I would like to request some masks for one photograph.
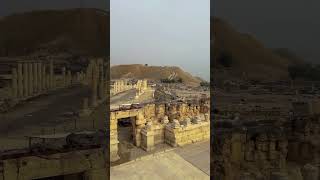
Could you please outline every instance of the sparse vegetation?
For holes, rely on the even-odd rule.
[[[161,82],[164,83],[183,83],[183,82],[182,78],[175,79],[171,79],[165,78],[167,79],[161,79]]]
[[[205,87],[210,87],[210,83],[205,81],[201,82],[200,81],[200,86]]]

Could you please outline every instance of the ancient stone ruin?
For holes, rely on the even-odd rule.
[[[209,102],[208,100],[201,103],[197,102],[175,102],[159,104],[150,103],[146,104],[139,108],[119,109],[110,111],[110,158],[111,162],[119,160],[118,149],[118,121],[124,118],[130,118],[133,131],[133,142],[135,146],[140,147],[146,151],[150,151],[154,149],[157,144],[165,143],[174,146],[181,146],[200,141],[208,140],[210,136],[210,121]]]

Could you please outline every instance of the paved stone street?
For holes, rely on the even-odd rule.
[[[201,180],[210,179],[210,147],[209,141],[187,145],[181,148],[172,149],[165,152],[157,153],[145,156],[139,158],[135,161],[131,161],[117,166],[111,167],[111,179],[118,180],[126,179],[139,180],[147,179],[162,180],[172,179],[179,180],[194,180]]]
[[[151,180],[149,179],[158,180],[167,180],[171,179],[178,180],[209,180],[210,176],[205,173],[197,168],[177,154],[177,153],[173,151],[168,152],[160,153],[153,155],[146,156],[140,159],[123,164],[117,166],[111,167],[110,178],[114,180],[128,180],[126,179],[135,180]]]

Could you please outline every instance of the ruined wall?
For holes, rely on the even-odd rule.
[[[155,145],[164,143],[165,141],[165,124],[158,124],[153,126],[154,136],[154,143]]]
[[[278,179],[315,180],[320,178],[319,173],[319,153],[320,147],[318,141],[320,131],[318,131],[320,126],[317,119],[310,118],[300,122],[292,121],[288,121],[278,127],[273,125],[264,125],[257,123],[257,125],[249,127],[240,126],[232,128],[216,128],[216,134],[212,137],[213,141],[213,155],[212,159],[214,166],[212,166],[212,172],[215,178],[223,180],[234,180],[240,177],[244,179],[258,179],[269,180]]]
[[[106,152],[102,149],[93,149],[89,150],[82,150],[65,153],[61,153],[49,155],[29,156],[11,159],[3,160],[1,161],[0,170],[0,180],[26,180],[65,175],[71,174],[82,173],[84,174],[85,180],[98,180],[107,179],[107,164],[109,163]]]
[[[152,150],[154,146],[165,142],[175,146],[176,143],[182,145],[204,140],[208,140],[210,135],[210,120],[209,107],[204,104],[178,103],[164,104],[155,104],[151,103],[145,105],[143,108],[118,111],[112,111],[110,117],[110,151],[111,161],[115,161],[119,159],[118,152],[118,138],[117,121],[122,118],[129,117],[133,117],[134,121],[133,124],[134,138],[133,136],[134,143],[137,147],[141,147],[146,150]],[[193,124],[189,123],[184,127],[183,122],[191,118],[194,120]],[[180,131],[177,127],[175,123],[179,123]],[[175,130],[169,130],[171,126]],[[169,137],[169,141],[165,140]]]
[[[197,124],[191,124],[187,126],[174,127],[171,125],[167,125],[165,129],[165,142],[172,146],[182,146],[187,144],[191,144],[197,142],[207,140],[209,140],[210,136],[210,123],[211,122],[207,121],[206,122],[202,122]]]

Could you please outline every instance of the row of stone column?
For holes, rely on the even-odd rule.
[[[91,105],[96,107],[98,99],[99,100],[104,100],[106,97],[106,91],[105,93],[106,85],[106,73],[103,59],[94,59],[96,60],[91,60],[91,61],[88,67],[87,72],[88,73],[86,78],[91,89]]]
[[[128,84],[127,80],[116,80],[113,85],[112,95],[113,94],[115,94],[123,92],[131,89],[134,88],[134,85],[130,84]]]
[[[137,94],[136,95],[137,97],[144,93],[144,92],[147,88],[147,80],[138,80],[137,85],[136,83],[135,87],[137,90]]]
[[[47,73],[47,65],[41,62],[26,62],[18,63],[17,66],[12,69],[12,97],[15,98],[24,98],[32,96],[43,92],[55,87],[55,80],[53,63],[54,62],[50,61],[49,66],[49,73]]]

